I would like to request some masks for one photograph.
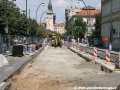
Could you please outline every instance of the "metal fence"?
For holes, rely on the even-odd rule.
[[[10,51],[11,53],[12,47],[13,45],[18,44],[28,44],[33,43],[40,42],[43,40],[41,38],[35,37],[28,37],[20,36],[6,35],[2,36],[4,35],[0,35],[0,53],[4,54],[7,52],[5,51]]]

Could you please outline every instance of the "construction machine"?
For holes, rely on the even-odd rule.
[[[52,32],[46,32],[46,36],[48,39],[50,43],[50,45],[55,47],[60,46],[61,48],[61,41],[60,36]]]

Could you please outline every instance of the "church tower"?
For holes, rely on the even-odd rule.
[[[53,31],[54,17],[54,13],[53,12],[51,0],[49,0],[48,7],[48,11],[46,17],[46,29],[51,29],[49,30]]]

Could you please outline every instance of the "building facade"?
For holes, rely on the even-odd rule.
[[[60,23],[62,24],[54,24],[54,31],[62,35],[63,34],[66,32],[65,27],[65,23]]]
[[[64,34],[66,32],[65,28],[65,24],[64,23],[58,24],[55,23],[56,17],[56,16],[53,11],[52,6],[51,0],[49,0],[48,7],[48,12],[46,14],[46,25],[43,25],[47,28],[46,29],[57,32],[57,33]]]
[[[54,13],[53,12],[51,0],[49,0],[48,9],[48,11],[46,17],[46,29],[50,29],[51,31],[55,30],[53,29],[54,19]]]
[[[93,30],[95,30],[95,26],[94,25],[96,21],[95,19],[95,15],[102,13],[101,12],[101,10],[97,9],[93,8],[95,7],[87,6],[87,8],[82,8],[81,11],[77,12],[76,14],[72,16],[70,20],[68,22],[68,26],[70,26],[74,23],[76,18],[81,17],[82,17],[84,22],[86,22],[88,27],[87,26],[87,31],[85,37],[88,36],[90,36]]]
[[[110,43],[112,44],[112,48],[116,49],[120,49],[120,0],[101,0],[102,6],[102,18],[101,25],[102,23],[101,28],[101,34],[102,38],[107,38],[110,40],[106,41],[102,41],[104,47],[108,47]]]
[[[65,11],[65,15],[66,27],[65,25],[66,29],[67,29],[69,22],[69,21],[72,17],[73,16],[77,13],[77,12],[82,11],[76,7],[72,2],[72,0],[66,8]]]

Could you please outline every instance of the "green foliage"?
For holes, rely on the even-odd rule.
[[[4,2],[0,3],[0,34],[5,34],[4,29],[8,24],[9,29],[9,33],[7,34],[14,35],[18,35],[23,36],[21,35],[26,36],[35,36],[36,34],[36,33],[38,26],[37,22],[33,19],[30,18],[29,20],[28,16],[27,18],[25,14],[20,12],[20,10],[16,5],[14,2],[6,0],[1,0]]]
[[[73,35],[77,40],[78,36],[80,38],[84,38],[84,33],[85,35],[87,25],[86,22],[83,21],[82,17],[78,17],[80,18],[76,18],[75,22],[73,23],[75,24],[73,24],[67,28],[67,32],[69,35]]]
[[[61,39],[63,39],[67,37],[67,33],[65,33],[61,35]]]
[[[42,37],[46,37],[45,34],[46,36],[46,32],[51,32],[50,30],[46,30],[44,27],[40,26],[38,26],[38,24],[35,19],[33,19],[26,17],[26,15],[25,14],[20,12],[20,10],[13,1],[3,0],[2,1],[1,3],[0,1],[0,34],[6,34],[4,30],[4,29],[7,25],[9,27],[9,31],[8,34],[13,35],[26,36],[37,37],[35,36]]]
[[[96,22],[95,25],[95,29],[92,33],[91,37],[93,38],[91,39],[96,38],[101,38],[101,14],[97,14],[99,15],[95,15]]]
[[[30,19],[28,20],[29,24],[29,30],[30,34],[29,35],[33,37],[37,35],[38,24],[37,23],[35,19]]]

